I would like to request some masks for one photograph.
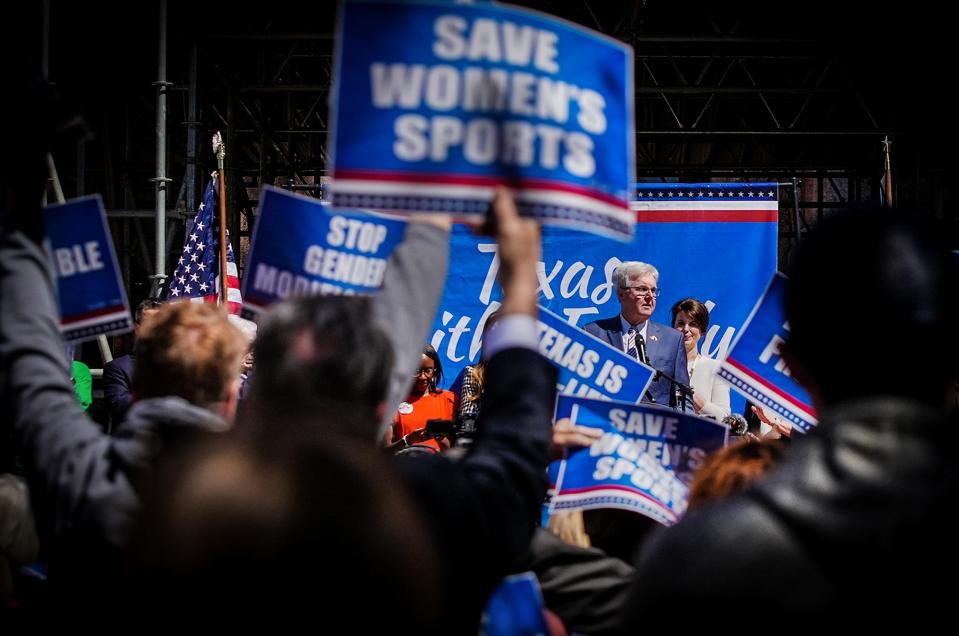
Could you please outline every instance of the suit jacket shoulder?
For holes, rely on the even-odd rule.
[[[675,343],[682,343],[682,334],[677,330],[662,323],[650,320],[647,329],[647,341],[655,342],[660,339],[662,346],[675,346]]]
[[[621,324],[618,315],[611,317],[602,319],[588,323],[582,328],[588,333],[596,337],[617,349],[622,350],[622,342],[621,338],[611,335],[621,333]]]
[[[589,331],[592,326],[595,330],[610,331],[621,331],[621,324],[618,315],[601,319],[589,323],[583,328]]]

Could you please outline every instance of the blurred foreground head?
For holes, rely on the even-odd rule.
[[[269,435],[281,432],[275,428],[266,431],[257,421],[266,417],[285,430],[321,421],[321,427],[373,441],[380,431],[380,411],[387,392],[393,361],[392,347],[386,335],[374,322],[370,298],[354,296],[316,296],[299,298],[274,306],[260,323],[254,350],[257,367],[250,392],[256,428]]]
[[[959,281],[956,260],[944,238],[948,233],[924,215],[897,210],[869,209],[840,212],[823,220],[802,243],[790,271],[786,299],[786,313],[790,329],[785,355],[796,378],[808,387],[821,407],[868,396],[896,396],[919,400],[935,406],[942,405],[959,363],[959,341],[954,333],[959,322]]]
[[[411,496],[403,490],[387,459],[365,442],[328,438],[319,444],[305,439],[301,443],[267,448],[236,435],[217,435],[161,468],[154,488],[145,501],[143,518],[131,555],[130,603],[154,610],[165,607],[198,609],[203,611],[234,610],[233,616],[285,609],[318,617],[337,616],[350,633],[428,633],[440,606],[434,557],[421,525],[407,504]]]
[[[178,396],[197,406],[222,414],[230,419],[235,408],[236,396],[239,385],[237,371],[246,348],[246,341],[240,331],[231,324],[224,309],[214,305],[185,302],[164,303],[150,319],[145,321],[139,330],[135,350],[137,357],[137,368],[133,378],[133,391],[138,400],[157,397]]]

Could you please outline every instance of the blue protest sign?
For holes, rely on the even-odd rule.
[[[513,186],[521,213],[557,224],[572,225],[619,238],[630,238],[635,221],[628,204],[634,169],[633,92],[632,48],[618,40],[534,11],[491,3],[465,4],[358,0],[341,3],[338,26],[330,146],[334,204],[398,212],[418,211],[451,213],[462,219],[484,215],[496,184]]]
[[[506,577],[498,586],[488,600],[480,631],[481,636],[546,636],[550,633],[545,620],[543,599],[536,576],[531,571]]]
[[[786,340],[788,329],[783,307],[786,278],[778,273],[773,276],[723,361],[720,375],[748,399],[770,409],[797,429],[805,433],[817,422],[809,395],[791,376],[779,353],[779,347]]]
[[[370,293],[378,289],[382,282],[389,255],[404,236],[405,221],[331,207],[317,200],[266,186],[261,191],[260,208],[243,283],[243,314],[255,315],[274,303],[294,295]]]
[[[119,274],[119,269],[102,201],[99,195],[91,195],[59,204],[47,205],[44,210],[46,232],[55,273],[61,330],[65,339],[71,341],[85,340],[102,334],[120,333],[131,330],[132,324],[128,302]]]
[[[639,402],[652,380],[655,370],[597,338],[570,324],[559,316],[540,306],[538,324],[539,352],[559,370],[558,384],[560,393],[600,399]]]
[[[638,512],[666,525],[675,524],[687,508],[689,482],[707,454],[724,446],[728,435],[728,428],[711,420],[652,405],[635,405],[566,396],[559,396],[554,419],[569,418],[573,424],[603,429],[603,436],[590,447],[573,452],[565,459],[550,465],[549,476],[554,488],[550,506],[556,509],[618,508]]]

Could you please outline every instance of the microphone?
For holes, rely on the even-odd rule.
[[[723,418],[722,423],[728,426],[732,434],[740,436],[748,431],[748,424],[745,418],[741,415],[737,413],[732,413]]]
[[[726,425],[730,428],[730,433],[735,436],[741,436],[754,441],[760,439],[756,436],[748,431],[748,422],[743,416],[737,413],[732,413],[723,418],[722,423]]]
[[[639,357],[639,361],[643,363],[648,365],[649,361],[645,345],[645,341],[641,333],[636,332],[635,339],[635,343]]]

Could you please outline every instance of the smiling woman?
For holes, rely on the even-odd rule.
[[[438,384],[443,378],[442,367],[438,354],[432,346],[425,345],[419,368],[414,372],[412,388],[406,400],[401,402],[394,416],[392,436],[393,442],[399,449],[413,444],[427,446],[437,451],[450,446],[449,438],[434,439],[428,435],[427,424],[429,420],[447,420],[451,422],[454,418],[455,395],[450,391],[439,389]]]
[[[690,384],[694,390],[693,399],[696,414],[720,421],[731,412],[729,392],[730,388],[729,384],[719,378],[717,374],[719,362],[699,353],[699,343],[709,324],[709,312],[704,304],[694,298],[687,298],[676,303],[672,308],[673,327],[683,334],[683,342],[686,353]]]

